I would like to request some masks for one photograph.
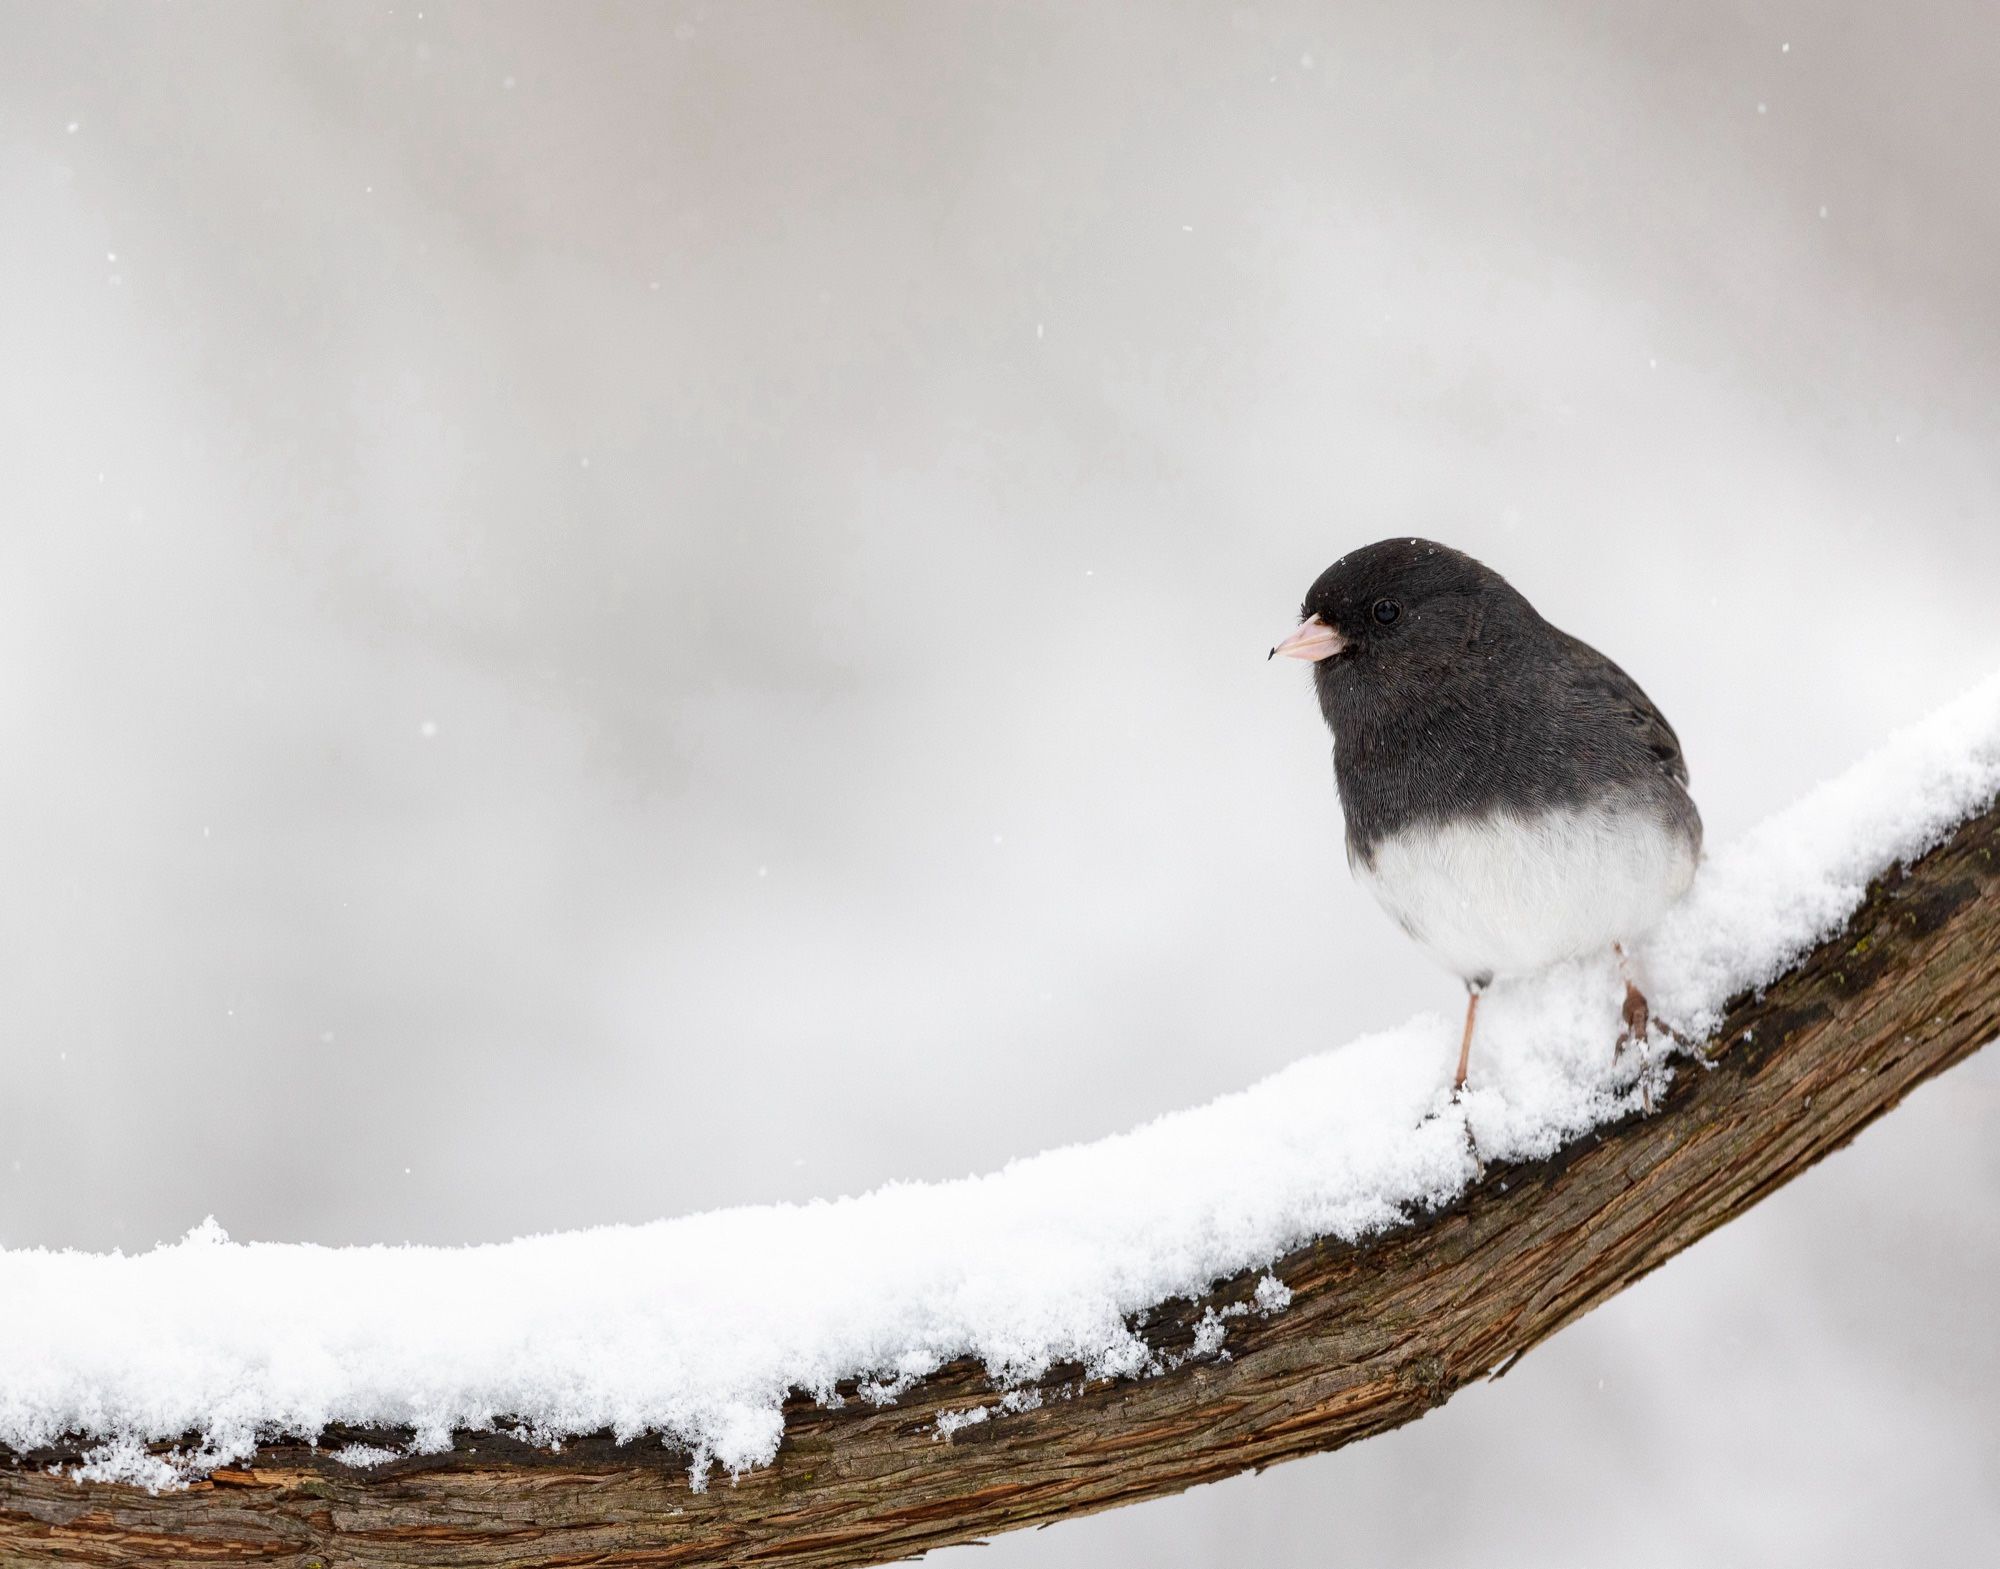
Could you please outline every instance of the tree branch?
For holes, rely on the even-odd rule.
[[[874,1563],[1167,1493],[1390,1430],[1492,1373],[1838,1148],[1922,1083],[2000,1033],[2000,806],[1992,806],[1907,871],[1885,873],[1842,935],[1816,948],[1760,998],[1738,998],[1714,1042],[1707,1071],[1685,1064],[1656,1114],[1598,1131],[1543,1162],[1493,1169],[1452,1207],[1366,1244],[1314,1243],[1276,1266],[1293,1297],[1287,1310],[1265,1317],[1252,1307],[1256,1276],[1239,1276],[1198,1301],[1163,1304],[1141,1331],[1175,1370],[1146,1379],[1084,1381],[1080,1368],[1056,1369],[1033,1393],[1035,1408],[1002,1410],[977,1364],[953,1363],[885,1408],[854,1399],[832,1410],[795,1396],[776,1463],[694,1493],[681,1455],[655,1444],[586,1437],[554,1455],[491,1433],[460,1433],[453,1450],[355,1472],[330,1458],[346,1442],[406,1443],[408,1434],[331,1430],[317,1447],[281,1443],[187,1491],[153,1495],[122,1485],[78,1483],[47,1468],[77,1459],[81,1447],[0,1457],[0,1562],[139,1566],[191,1561],[309,1566],[685,1565],[757,1562],[827,1568]]]

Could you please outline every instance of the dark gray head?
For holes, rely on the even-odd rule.
[[[1502,650],[1546,627],[1532,607],[1497,573],[1463,553],[1425,539],[1398,538],[1374,543],[1345,555],[1319,575],[1301,605],[1302,626],[1272,651],[1313,661],[1322,709],[1338,740],[1366,744],[1363,732],[1432,712],[1466,682],[1486,679],[1488,662]]]
[[[1417,821],[1438,821],[1501,808],[1521,812],[1600,799],[1610,792],[1639,793],[1671,815],[1698,823],[1683,788],[1687,776],[1672,729],[1627,674],[1596,650],[1547,623],[1500,575],[1463,553],[1427,540],[1398,537],[1349,552],[1320,575],[1304,598],[1301,625],[1271,652],[1312,661],[1318,700],[1336,742],[1336,774],[1347,818],[1350,852],[1365,860],[1376,837]]]

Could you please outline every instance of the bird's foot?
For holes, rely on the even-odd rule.
[[[1627,1044],[1643,1044],[1651,1026],[1650,1008],[1644,995],[1628,980],[1625,989],[1625,998],[1621,1009],[1622,1027],[1615,1049],[1620,1056]]]
[[[1637,988],[1628,978],[1621,1010],[1622,1027],[1614,1046],[1614,1061],[1621,1060],[1628,1045],[1635,1046],[1641,1052],[1640,1085],[1642,1112],[1650,1116],[1654,1110],[1650,1064],[1644,1060],[1644,1048],[1653,1024],[1649,1003]]]
[[[1705,1066],[1713,1065],[1713,1053],[1708,1042],[1695,1038],[1663,1019],[1654,1018],[1651,1026],[1667,1037],[1673,1044]]]
[[[1473,1158],[1475,1169],[1475,1180],[1483,1178],[1487,1168],[1470,1123],[1465,1117],[1463,1108],[1468,1091],[1464,1084],[1455,1084],[1446,1099],[1433,1104],[1432,1109],[1424,1114],[1417,1126],[1419,1131],[1454,1113],[1459,1119],[1467,1148]]]
[[[1464,1126],[1466,1146],[1474,1161],[1474,1181],[1483,1180],[1488,1170],[1469,1121]]]

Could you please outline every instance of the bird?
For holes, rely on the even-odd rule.
[[[1640,686],[1612,659],[1544,619],[1500,574],[1463,552],[1429,540],[1398,537],[1350,551],[1321,573],[1303,599],[1299,625],[1269,652],[1311,662],[1318,705],[1331,733],[1349,869],[1408,935],[1465,983],[1467,1004],[1452,1095],[1464,1092],[1480,997],[1494,979],[1535,973],[1563,961],[1611,948],[1626,987],[1616,1051],[1648,1034],[1651,1010],[1632,972],[1629,953],[1691,884],[1701,855],[1702,829],[1678,735]]]

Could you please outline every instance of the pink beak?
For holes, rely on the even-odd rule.
[[[1307,619],[1292,633],[1272,648],[1266,659],[1280,655],[1316,662],[1339,654],[1347,645],[1340,633],[1316,615]]]

